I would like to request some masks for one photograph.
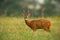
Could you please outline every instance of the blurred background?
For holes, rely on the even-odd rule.
[[[60,0],[0,0],[0,16],[4,16],[5,17],[6,16],[12,17],[15,16],[15,17],[21,17],[21,13],[23,12],[24,9],[25,11],[29,10],[31,14],[31,17],[39,17],[39,16],[42,16],[42,15],[46,17],[48,16],[48,17],[55,17],[55,16],[60,16]],[[42,13],[42,10],[44,9],[43,13]],[[44,8],[45,8],[45,9]]]
[[[60,0],[0,0],[0,40],[60,40]],[[39,20],[41,19],[39,18],[43,18],[51,21],[51,24],[50,29],[51,31],[48,36],[48,32],[46,32],[42,29],[36,31],[36,37],[35,35],[32,31],[25,23],[24,19],[22,15],[23,12],[24,14],[24,10],[26,14],[29,9],[30,15],[31,13],[30,18],[27,19],[29,20],[33,20],[31,19],[36,20],[34,19]]]

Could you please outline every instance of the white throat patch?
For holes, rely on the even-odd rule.
[[[29,19],[24,19],[27,20]]]

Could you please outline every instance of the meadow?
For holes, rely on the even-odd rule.
[[[51,25],[52,23],[51,28],[51,34],[50,32],[48,36],[48,32],[44,31],[45,30],[40,29],[35,32],[37,32],[36,35],[36,37],[30,28],[26,25],[23,18],[9,17],[0,17],[0,40],[60,40],[60,18],[49,18],[51,21]]]

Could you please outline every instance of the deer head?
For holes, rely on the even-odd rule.
[[[25,20],[27,20],[30,15],[29,9],[26,13],[24,9],[22,14]]]

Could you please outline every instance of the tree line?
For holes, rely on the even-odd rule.
[[[32,15],[30,15],[35,17],[42,16],[43,13],[43,16],[47,17],[47,16],[60,16],[60,0],[46,0],[44,1],[44,4],[37,3],[35,0],[30,1],[30,0],[0,0],[0,16],[16,16],[16,17],[20,17],[22,12],[23,12],[24,9],[25,11],[29,10]],[[37,10],[35,8],[34,9],[30,9],[27,6],[29,5],[32,4],[32,5],[36,6],[37,4],[39,4],[41,8]],[[42,11],[44,9],[44,11]],[[45,8],[45,9],[44,8]]]

